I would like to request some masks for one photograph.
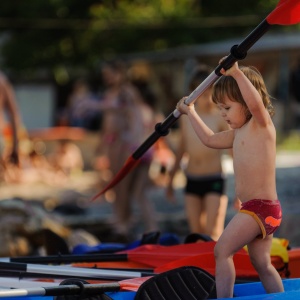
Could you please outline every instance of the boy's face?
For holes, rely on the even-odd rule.
[[[242,127],[247,121],[246,117],[245,110],[242,104],[232,101],[226,96],[225,95],[224,102],[222,103],[218,103],[217,105],[220,111],[221,115],[227,123],[232,129],[236,129]]]

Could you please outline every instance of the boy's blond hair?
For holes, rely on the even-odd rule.
[[[233,77],[229,76],[221,76],[215,83],[213,87],[212,99],[214,103],[218,104],[219,103],[223,103],[225,95],[232,101],[237,102],[243,105],[246,111],[247,120],[250,120],[252,116],[245,102],[239,89],[238,85]],[[259,93],[265,106],[269,113],[272,118],[275,112],[272,104],[270,96],[268,93],[262,76],[258,69],[252,66],[247,67],[245,66],[239,66],[240,69],[250,81]]]

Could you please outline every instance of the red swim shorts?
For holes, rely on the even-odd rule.
[[[257,199],[253,199],[241,204],[240,212],[248,214],[252,216],[256,220],[259,225],[261,229],[262,233],[261,237],[264,239],[267,235],[273,234],[280,225],[282,217],[282,213],[281,206],[279,200],[271,200]]]

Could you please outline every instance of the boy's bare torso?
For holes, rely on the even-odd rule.
[[[253,199],[260,199],[275,200],[277,199],[275,171],[276,147],[275,144],[276,135],[273,123],[270,121],[267,127],[263,128],[258,126],[252,119],[241,128],[235,130],[235,136],[233,146],[233,158],[235,176],[236,196],[243,202]]]

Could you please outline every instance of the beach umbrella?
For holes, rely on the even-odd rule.
[[[273,25],[292,25],[300,22],[300,0],[280,0],[275,8],[251,33],[238,45],[234,45],[231,49],[229,54],[201,84],[189,95],[185,101],[186,104],[191,104],[195,102],[197,98],[205,92],[218,78],[222,76],[220,72],[221,68],[228,69],[237,61],[242,60],[247,56],[247,52],[269,29]],[[116,185],[119,181],[123,179],[130,170],[136,166],[143,155],[160,137],[168,134],[170,128],[179,118],[182,114],[176,109],[162,122],[155,125],[155,130],[135,151],[126,161],[124,165],[108,185],[101,191],[91,198],[94,200]]]

